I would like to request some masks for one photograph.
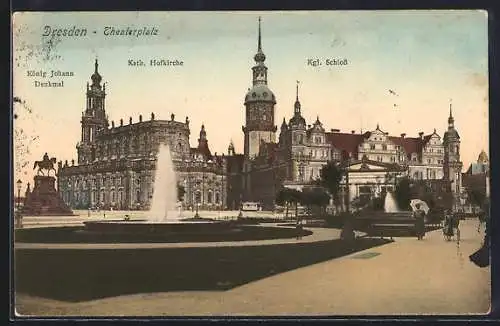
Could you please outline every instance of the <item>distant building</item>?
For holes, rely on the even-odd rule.
[[[491,196],[490,195],[490,169],[488,156],[484,150],[479,154],[476,163],[471,163],[471,164],[465,173],[462,174],[464,193],[463,195],[465,204],[469,210],[473,211],[478,208],[478,203],[474,203],[474,199],[469,197],[468,193],[475,191],[483,194],[487,197]]]

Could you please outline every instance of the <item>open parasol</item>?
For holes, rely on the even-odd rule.
[[[418,199],[413,199],[410,201],[410,205],[413,211],[417,210],[417,204],[420,204],[420,209],[424,211],[426,215],[428,214],[429,210],[429,208],[426,202],[422,200]]]

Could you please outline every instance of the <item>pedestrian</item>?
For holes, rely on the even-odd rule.
[[[453,230],[453,217],[450,210],[448,208],[445,212],[444,222],[443,227],[443,232],[444,236],[447,241],[450,241],[452,236],[454,235]]]
[[[486,213],[485,220],[485,234],[483,243],[481,247],[475,252],[469,256],[470,261],[474,263],[477,266],[482,268],[490,266],[490,229],[489,206],[489,202],[488,205],[484,211]]]
[[[355,234],[353,224],[352,217],[348,216],[347,215],[344,219],[343,228],[342,228],[340,236],[341,240],[344,240],[348,242],[355,240]]]
[[[457,238],[457,242],[461,241],[460,240],[460,231],[459,227],[460,223],[460,218],[457,214],[453,214],[452,217],[453,233],[456,234]]]
[[[302,224],[299,220],[300,219],[297,219],[296,226],[296,238],[297,240],[302,239],[302,233],[303,229]]]
[[[422,240],[425,235],[425,212],[421,209],[421,205],[420,204],[416,204],[416,209],[414,213],[415,223],[415,227],[416,235],[418,240]]]

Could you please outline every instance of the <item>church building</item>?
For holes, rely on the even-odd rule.
[[[197,206],[201,209],[222,209],[226,207],[227,188],[226,163],[224,156],[212,155],[208,144],[207,133],[203,124],[199,133],[198,146],[191,149],[189,141],[190,122],[187,116],[184,121],[176,121],[173,113],[170,120],[157,120],[153,112],[147,121],[139,114],[139,121],[134,123],[131,116],[125,124],[122,118],[116,126],[113,120],[110,125],[106,111],[106,89],[98,70],[98,63],[96,59],[94,72],[91,77],[92,84],[86,86],[86,108],[82,114],[81,122],[81,138],[76,146],[78,157],[77,164],[59,161],[58,166],[58,189],[67,205],[75,209],[83,209],[99,207],[106,209],[148,209],[152,196],[156,165],[156,156],[161,143],[169,144],[179,187],[183,188],[185,192],[182,204],[186,209],[193,209]]]

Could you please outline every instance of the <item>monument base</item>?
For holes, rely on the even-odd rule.
[[[34,179],[35,183],[32,192],[27,191],[24,206],[22,211],[23,215],[44,216],[63,216],[74,215],[71,209],[63,201],[55,187],[55,177],[47,176],[35,176]]]

